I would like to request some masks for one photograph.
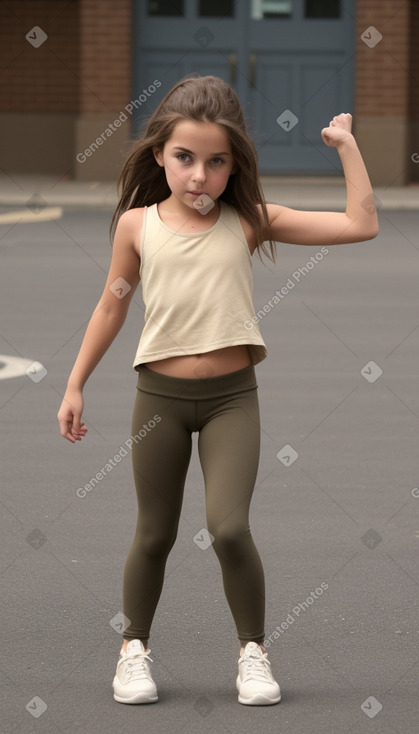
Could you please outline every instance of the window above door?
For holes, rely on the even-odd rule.
[[[147,12],[148,16],[184,16],[184,0],[148,0],[147,5]]]
[[[302,11],[304,19],[339,19],[341,15],[341,0],[250,0],[250,20],[282,19],[291,18],[296,11],[299,15]],[[198,17],[234,18],[235,14],[235,0],[196,0],[196,12]],[[185,0],[147,0],[147,15],[151,17],[182,17],[186,14]],[[300,7],[303,2],[303,11]]]

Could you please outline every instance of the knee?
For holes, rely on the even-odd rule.
[[[147,556],[151,558],[163,558],[167,557],[175,542],[176,538],[176,534],[167,534],[154,530],[150,532],[139,533],[138,541],[142,552]]]
[[[218,554],[237,557],[241,555],[250,535],[250,531],[249,527],[225,526],[223,525],[208,531],[213,535],[214,539],[213,543],[214,551]]]

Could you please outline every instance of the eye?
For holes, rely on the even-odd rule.
[[[224,162],[224,160],[220,158],[213,158],[212,161],[212,163],[216,166],[222,165]]]
[[[180,154],[179,154],[176,156],[178,160],[179,160],[182,162],[189,162],[185,159],[190,159],[188,154],[184,153]]]

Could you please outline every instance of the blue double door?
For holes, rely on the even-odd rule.
[[[144,116],[149,116],[166,93],[182,76],[195,72],[201,75],[213,74],[222,78],[233,86],[241,101],[253,140],[258,151],[261,174],[312,174],[338,175],[340,170],[336,152],[323,145],[320,135],[321,130],[336,113],[353,111],[356,0],[134,0],[134,95],[158,80],[162,83],[137,110],[135,121],[137,130]]]

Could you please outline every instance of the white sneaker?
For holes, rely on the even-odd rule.
[[[260,645],[252,641],[246,644],[243,655],[239,658],[238,663],[239,673],[236,682],[236,686],[239,692],[238,700],[240,704],[253,705],[269,705],[278,703],[281,699],[280,689],[278,684],[274,679],[271,672],[269,660],[267,658],[267,653],[263,653]]]
[[[153,662],[146,652],[143,643],[138,639],[134,639],[129,642],[125,653],[120,658],[117,665],[116,674],[113,681],[114,699],[119,702],[128,704],[149,703],[156,702],[158,698],[156,686],[152,678],[147,660]]]

